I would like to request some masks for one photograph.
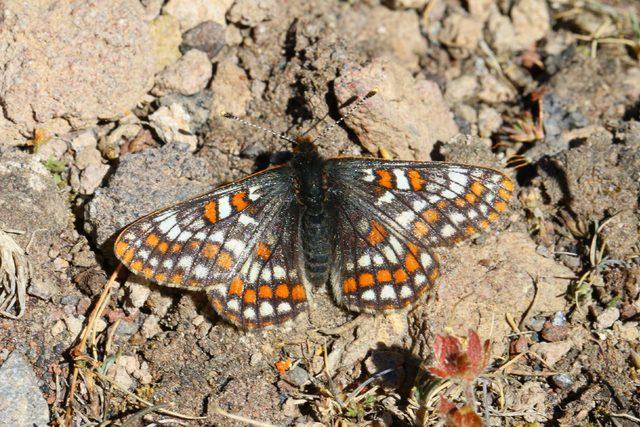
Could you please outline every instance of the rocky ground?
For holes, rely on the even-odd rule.
[[[252,421],[278,425],[361,425],[430,425],[438,422],[441,396],[461,406],[465,396],[457,382],[435,378],[424,369],[434,363],[434,338],[440,335],[468,336],[470,329],[492,343],[487,369],[474,382],[472,406],[487,425],[640,425],[640,234],[639,211],[640,161],[640,6],[637,2],[564,0],[370,0],[336,1],[217,0],[11,1],[0,2],[0,415],[0,425],[246,425]],[[121,270],[108,295],[102,292],[116,267],[112,244],[119,229],[142,215],[282,161],[291,147],[266,133],[219,116],[222,111],[295,136],[325,117],[325,124],[343,117],[350,102],[375,88],[379,91],[317,145],[323,155],[362,155],[421,160],[444,160],[501,168],[517,181],[516,195],[503,221],[487,234],[439,252],[444,270],[433,295],[410,311],[383,316],[355,315],[335,306],[328,289],[318,289],[311,313],[290,327],[248,333],[236,329],[215,316],[204,295],[156,286]]]

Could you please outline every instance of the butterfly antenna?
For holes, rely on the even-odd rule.
[[[224,111],[219,114],[225,118],[234,120],[242,124],[262,131],[270,134],[278,138],[289,142],[296,145],[296,141],[288,137],[285,133],[277,132],[273,130],[250,122],[234,115],[230,113]]]
[[[378,89],[373,89],[366,94],[362,97],[356,100],[342,116],[342,117],[326,127],[324,129],[314,140],[315,141],[324,138],[327,134],[338,126],[361,107],[366,101],[378,93]]]

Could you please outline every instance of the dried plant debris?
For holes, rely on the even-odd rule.
[[[26,306],[26,290],[30,275],[30,270],[29,263],[23,250],[8,233],[0,230],[0,315],[14,319],[20,318],[24,315]]]

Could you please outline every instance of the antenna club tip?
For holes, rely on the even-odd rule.
[[[377,87],[373,87],[366,96],[369,97],[371,97],[375,95],[380,92],[380,89]]]
[[[231,114],[223,110],[222,109],[219,113],[220,116],[223,117],[227,118],[231,118],[232,116]]]

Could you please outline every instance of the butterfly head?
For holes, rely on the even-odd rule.
[[[293,153],[305,153],[314,152],[318,150],[313,141],[314,140],[307,135],[303,135],[296,138],[295,143],[293,147]]]

